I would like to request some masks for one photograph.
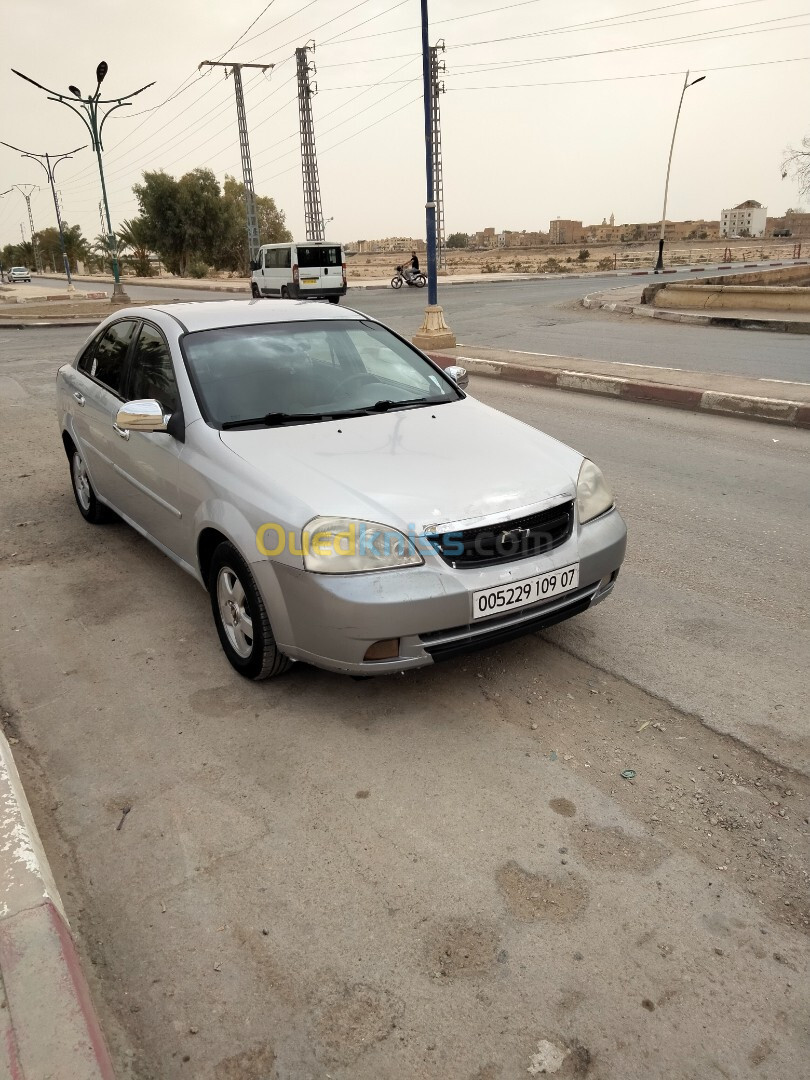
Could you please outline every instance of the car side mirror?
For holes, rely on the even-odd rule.
[[[444,369],[446,374],[453,380],[460,389],[465,390],[469,382],[469,376],[465,367],[453,365]]]
[[[165,432],[172,414],[166,414],[161,404],[156,399],[142,399],[128,402],[121,406],[116,417],[116,425],[121,429],[148,432]]]

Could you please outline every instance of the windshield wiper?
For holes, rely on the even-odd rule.
[[[334,414],[271,412],[263,416],[223,422],[221,426],[223,430],[228,430],[245,427],[262,426],[268,427],[281,426],[288,423],[315,422],[330,418]]]
[[[386,412],[395,409],[397,410],[426,404],[436,404],[441,402],[434,399],[426,398],[418,398],[401,401],[397,401],[385,399],[378,401],[372,405],[367,407],[367,412]]]

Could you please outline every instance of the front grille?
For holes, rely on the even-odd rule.
[[[573,500],[534,514],[489,525],[427,537],[443,560],[454,568],[473,568],[529,558],[551,551],[566,541],[572,533],[574,520]]]

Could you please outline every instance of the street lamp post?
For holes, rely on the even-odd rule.
[[[102,135],[104,123],[111,113],[117,109],[132,104],[127,98],[133,98],[155,84],[151,83],[125,96],[108,99],[100,99],[100,86],[108,71],[108,64],[101,60],[96,69],[97,86],[94,93],[84,98],[77,87],[72,85],[68,87],[73,99],[56,91],[51,90],[13,68],[15,74],[43,90],[49,95],[49,99],[66,105],[81,118],[91,137],[91,143],[97,157],[107,228],[107,242],[110,253],[114,280],[112,303],[129,303],[130,299],[121,285],[116,241],[112,227],[102,162]],[[105,112],[101,106],[110,106]]]
[[[422,326],[412,340],[416,346],[425,350],[440,348],[455,348],[456,340],[444,319],[443,311],[438,302],[436,232],[436,195],[433,162],[433,130],[431,60],[429,40],[428,0],[421,0],[421,14],[424,114],[426,175],[426,228],[428,301]]]
[[[655,271],[656,275],[664,269],[663,254],[665,239],[665,228],[668,193],[671,167],[676,134],[685,92],[689,88],[704,80],[707,76],[701,76],[691,82],[689,80],[690,72],[686,71],[684,83],[681,93],[673,131],[666,176],[663,208],[658,249],[658,256]]]
[[[36,161],[45,169],[53,196],[64,268],[68,285],[68,292],[74,292],[75,288],[72,283],[69,261],[67,254],[61,215],[55,184],[54,175],[56,167],[62,160],[68,159],[85,147],[83,146],[62,155],[37,154],[24,151],[10,144],[0,141],[0,145],[3,145],[20,153],[22,157],[31,159]]]

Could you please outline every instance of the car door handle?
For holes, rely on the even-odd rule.
[[[73,397],[80,406],[85,406],[85,397],[79,392],[77,391],[73,393]]]
[[[117,425],[114,421],[113,428],[118,435],[125,440],[129,440],[130,436],[130,431],[127,429],[123,429]]]

